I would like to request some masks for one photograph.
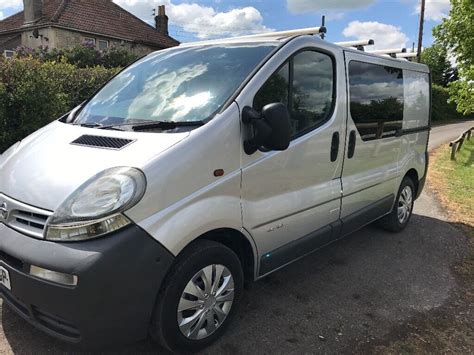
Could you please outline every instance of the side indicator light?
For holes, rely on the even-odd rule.
[[[220,177],[224,176],[225,172],[223,169],[218,169],[214,171],[214,176],[216,177]]]

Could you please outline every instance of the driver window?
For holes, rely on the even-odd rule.
[[[290,112],[291,120],[292,138],[298,137],[312,130],[327,120],[331,114],[334,102],[334,78],[333,61],[329,55],[314,51],[305,51],[297,54],[293,57],[276,72],[270,78],[262,87],[256,95],[254,101],[254,108],[259,111],[267,104],[278,102],[286,104]]]

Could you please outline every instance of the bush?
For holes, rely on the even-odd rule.
[[[16,50],[16,58],[34,58],[44,62],[52,61],[57,62],[65,62],[74,65],[79,68],[84,68],[98,66],[102,66],[109,68],[125,67],[137,60],[139,56],[124,48],[120,47],[111,47],[103,51],[98,50],[93,46],[85,44],[65,49],[54,49],[50,50],[46,47],[40,47],[36,49],[32,49],[27,47],[18,47]]]
[[[99,66],[88,68],[80,68],[65,62],[44,62],[39,59],[31,57],[19,58],[10,60],[0,59],[0,153],[17,141],[22,139],[28,135],[64,114],[88,98],[112,76],[116,73],[119,69],[109,69]]]
[[[450,93],[449,89],[435,84],[433,84],[432,89],[432,120],[437,121],[457,119],[468,119],[474,117],[465,116],[458,112],[456,104],[450,101]]]

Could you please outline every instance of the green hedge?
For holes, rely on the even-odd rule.
[[[437,121],[459,119],[467,119],[474,118],[471,116],[465,116],[458,112],[455,102],[449,102],[450,96],[449,89],[435,84],[433,84],[432,91],[432,120]]]
[[[65,62],[45,62],[33,57],[10,59],[0,59],[0,153],[14,143],[61,116],[88,98],[112,76],[120,69],[107,69],[101,66],[86,68],[80,68]]]

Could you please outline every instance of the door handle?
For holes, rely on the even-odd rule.
[[[340,140],[339,137],[339,132],[335,132],[333,135],[332,139],[331,148],[331,154],[330,152],[331,158],[331,162],[335,162],[337,160],[339,149]]]
[[[349,142],[348,149],[348,157],[349,159],[353,158],[353,157],[355,153],[356,141],[356,134],[355,130],[354,130],[350,132]]]

